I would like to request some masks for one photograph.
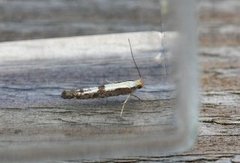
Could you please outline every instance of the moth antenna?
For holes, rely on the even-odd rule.
[[[142,76],[136,62],[134,57],[131,44],[130,39],[128,39],[129,44],[132,58],[136,68],[138,72],[140,78],[142,78]]]

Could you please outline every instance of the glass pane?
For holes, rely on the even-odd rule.
[[[195,35],[194,2],[177,1],[173,0],[123,0],[119,1],[109,0],[85,0],[65,3],[53,1],[35,2],[49,8],[61,9],[57,15],[50,15],[49,19],[57,19],[71,25],[65,28],[80,29],[78,34],[84,36],[0,43],[0,93],[0,113],[2,117],[0,122],[4,127],[0,144],[9,147],[10,152],[0,151],[0,155],[4,155],[8,161],[12,157],[13,150],[26,149],[16,154],[15,158],[30,160],[32,159],[82,157],[124,155],[148,154],[152,152],[170,151],[185,147],[193,140],[196,115],[196,95],[197,89],[195,59],[196,46]],[[44,17],[44,11],[36,10],[40,15]],[[29,155],[28,150],[37,155]],[[80,22],[73,25],[72,20]],[[13,1],[11,5],[15,4],[24,7]],[[187,137],[190,142],[184,142]],[[35,4],[28,4],[34,8]],[[70,153],[66,150],[75,151]],[[66,14],[61,12],[66,10]]]

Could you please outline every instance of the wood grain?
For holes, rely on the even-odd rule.
[[[88,162],[189,162],[240,162],[240,131],[239,127],[240,123],[240,111],[239,106],[240,102],[240,56],[239,52],[240,48],[239,29],[240,22],[239,15],[239,0],[203,0],[199,2],[200,21],[199,25],[200,33],[200,41],[201,45],[200,54],[202,69],[202,106],[199,120],[200,124],[198,140],[192,150],[179,154],[159,156],[141,156],[128,158],[93,160],[65,160],[65,162],[79,162],[83,161]],[[146,29],[145,23],[149,23],[152,30],[157,29],[159,23],[154,16],[150,14],[146,17],[140,14],[134,14],[117,24],[111,30],[103,22],[105,21],[98,17],[94,17],[94,12],[96,7],[103,17],[108,14],[109,9],[103,5],[106,3],[98,1],[92,1],[93,4],[84,3],[83,1],[70,1],[62,0],[57,2],[49,0],[39,1],[29,0],[25,1],[13,0],[11,1],[0,1],[0,21],[1,41],[55,37],[106,33],[131,31],[133,25],[138,23],[133,21],[142,19],[143,24],[139,24],[139,30]],[[76,117],[80,114],[87,114],[83,113],[74,114],[71,110],[52,109],[52,114],[58,117],[53,121],[49,122],[45,119],[41,119],[41,115],[47,114],[48,108],[39,108],[39,110],[29,110],[26,115],[26,110],[18,110],[13,108],[9,110],[6,109],[1,111],[1,123],[6,127],[1,129],[0,133],[3,135],[7,133],[11,135],[17,134],[21,134],[25,128],[29,128],[36,118],[40,119],[37,121],[40,128],[44,123],[60,124],[59,131],[63,128],[67,134],[71,134],[73,130],[68,130],[70,126],[77,123],[69,119],[64,119],[64,114],[72,114]],[[142,0],[139,4],[134,6],[134,11],[138,11],[138,13],[146,13],[145,10],[153,10],[153,14],[158,8],[153,1],[146,6]],[[18,116],[23,119],[32,118],[31,121],[24,121],[17,123],[10,120]],[[83,4],[90,14],[83,17],[78,16],[85,12],[79,4]],[[42,132],[49,132],[48,128],[42,127],[41,131],[29,130],[35,134]],[[117,18],[111,18],[111,23],[116,23]],[[94,25],[98,19],[98,28]],[[51,85],[50,89],[54,88],[59,89]],[[20,126],[21,129],[15,129]],[[8,119],[3,117],[9,117]]]

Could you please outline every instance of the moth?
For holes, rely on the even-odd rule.
[[[84,88],[68,90],[64,90],[61,95],[62,98],[65,99],[71,99],[75,98],[76,99],[80,99],[84,100],[85,99],[104,98],[114,96],[124,95],[128,95],[126,99],[123,103],[120,114],[121,117],[125,106],[125,105],[130,97],[131,95],[136,97],[139,99],[137,96],[133,95],[134,92],[138,89],[139,89],[143,88],[144,84],[142,77],[136,62],[134,58],[131,43],[129,38],[128,41],[132,58],[135,66],[138,72],[140,78],[136,80],[132,81],[127,81],[109,84],[102,85],[94,87]]]

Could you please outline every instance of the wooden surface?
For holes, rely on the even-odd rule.
[[[239,28],[240,22],[239,16],[240,7],[239,0],[203,0],[199,2],[200,14],[200,21],[199,25],[200,35],[200,61],[203,73],[201,77],[202,85],[202,104],[200,116],[200,124],[198,140],[192,150],[179,154],[163,156],[141,156],[128,158],[114,159],[104,159],[98,161],[121,162],[213,162],[217,161],[222,162],[240,162],[240,110],[239,106],[240,102],[240,38]],[[98,21],[101,30],[97,31],[95,25],[95,21],[100,19],[93,16],[95,11],[89,3],[84,4],[91,14],[83,17],[79,17],[79,12],[85,12],[79,9],[83,2],[62,0],[57,2],[48,0],[40,1],[29,0],[25,1],[14,0],[12,1],[0,1],[0,21],[1,41],[39,38],[58,37],[78,35],[106,33],[111,32],[122,32],[131,31],[131,27],[137,23],[131,20],[142,20],[142,24],[139,24],[139,30],[146,30],[145,23],[151,24],[150,28],[154,30],[158,24],[151,14],[145,19],[139,14],[133,15],[130,19],[114,25],[114,28],[109,29],[104,25],[104,21]],[[153,3],[141,5],[133,5],[134,11],[144,11],[144,6],[149,10],[153,10],[153,14],[156,9]],[[91,1],[94,3],[98,2],[98,9],[107,13],[108,9],[104,2],[98,1]],[[8,133],[21,134],[21,130],[9,130]],[[12,109],[10,113],[6,110],[10,116],[16,114],[16,110]],[[115,24],[118,19],[111,18],[111,23]],[[68,162],[80,162],[77,160],[69,160]],[[36,117],[33,111],[31,113],[32,118]],[[87,162],[94,162],[94,160],[84,160]],[[22,117],[30,115],[25,115],[23,110]],[[65,131],[70,134],[72,132]]]
[[[38,137],[32,139],[36,140],[40,136],[46,136],[46,139],[62,137],[69,135],[67,139],[73,137],[93,136],[99,134],[118,134],[122,129],[128,133],[140,130],[153,130],[154,126],[161,126],[162,129],[171,125],[173,110],[174,88],[171,88],[170,82],[163,78],[170,75],[165,73],[165,65],[155,62],[154,58],[159,54],[155,52],[160,50],[161,34],[158,32],[138,32],[113,35],[98,35],[87,37],[73,37],[42,40],[10,42],[0,44],[0,56],[1,60],[0,79],[0,91],[2,95],[0,98],[0,113],[2,117],[0,122],[3,126],[0,130],[2,134],[1,144],[5,139],[9,141],[8,137],[12,136],[14,140],[18,141],[20,137]],[[60,98],[63,90],[84,88],[97,87],[109,82],[136,80],[140,78],[132,61],[127,39],[132,37],[131,41],[134,46],[134,54],[138,64],[141,66],[141,73],[144,77],[145,87],[133,93],[139,98],[144,99],[144,103],[133,97],[130,98],[123,113],[124,117],[119,117],[122,104],[127,96],[122,96],[81,100]],[[158,72],[152,71],[158,68]],[[148,40],[152,40],[150,44]],[[153,126],[148,128],[145,126]]]

